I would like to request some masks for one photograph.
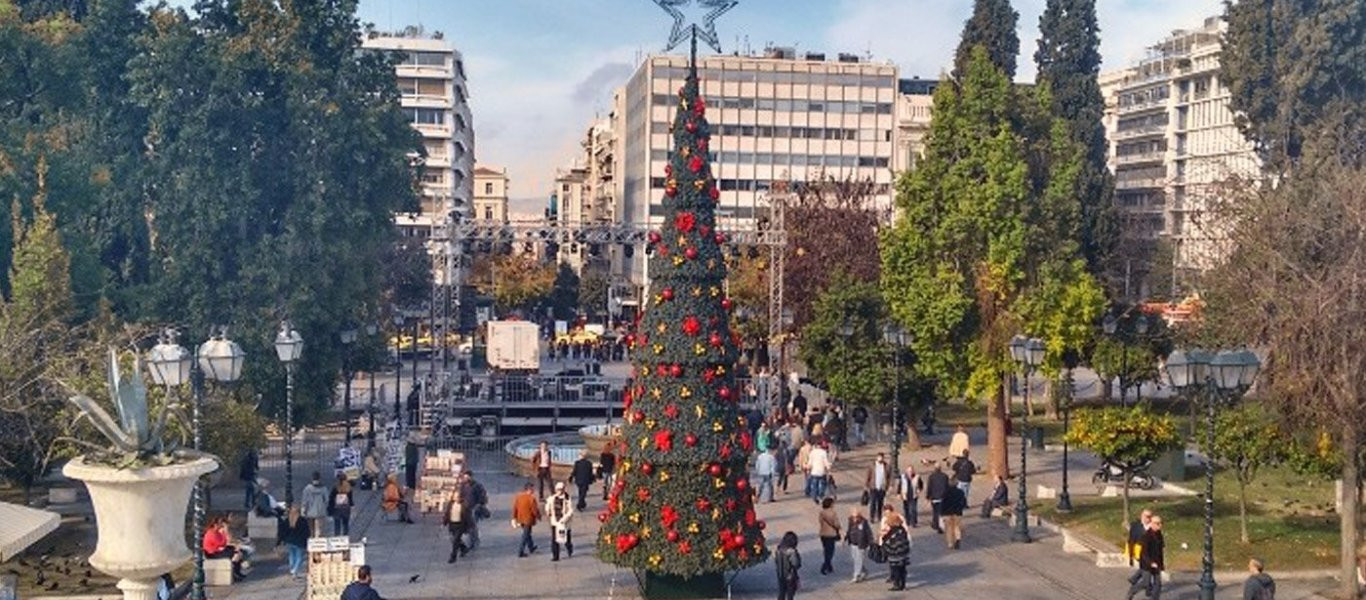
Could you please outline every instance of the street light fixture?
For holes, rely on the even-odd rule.
[[[1216,410],[1218,405],[1233,402],[1253,384],[1261,363],[1254,353],[1246,350],[1226,350],[1215,353],[1194,349],[1189,351],[1176,350],[1169,355],[1163,367],[1173,388],[1189,397],[1190,402],[1197,402],[1202,396],[1206,403],[1206,448],[1214,448]],[[1204,538],[1203,543],[1202,572],[1199,584],[1200,600],[1213,600],[1217,584],[1213,576],[1214,560],[1213,526],[1214,522],[1214,468],[1212,458],[1207,456],[1205,460],[1206,477]]]
[[[902,328],[889,322],[883,329],[884,341],[893,346],[894,366],[894,395],[892,407],[892,438],[890,444],[890,472],[899,475],[899,452],[901,445],[902,429],[899,424],[900,418],[899,410],[901,402],[900,396],[902,377],[901,355],[909,342],[909,334]]]
[[[1028,410],[1022,410],[1022,419],[1020,431],[1020,479],[1018,497],[1015,513],[1016,526],[1012,536],[1012,541],[1020,543],[1029,543],[1033,541],[1028,529],[1027,474]],[[1036,338],[1028,338],[1022,335],[1016,335],[1010,340],[1009,347],[1011,356],[1023,372],[1024,384],[1024,405],[1029,406],[1030,376],[1043,362],[1046,352],[1046,348],[1042,341]]]
[[[1127,390],[1131,383],[1127,378],[1129,349],[1130,344],[1140,342],[1146,336],[1149,329],[1150,323],[1146,315],[1140,314],[1132,321],[1132,333],[1127,333],[1120,328],[1121,322],[1114,314],[1109,314],[1102,320],[1102,329],[1106,336],[1115,339],[1120,345],[1121,353],[1120,386],[1121,406],[1127,406]],[[1136,401],[1141,401],[1141,382],[1136,388]]]
[[[294,372],[296,363],[301,357],[303,349],[303,339],[288,321],[283,321],[274,342],[278,358],[286,366],[286,413],[284,437],[285,441],[286,477],[286,504],[293,507],[293,474],[292,455],[293,433],[293,408]]]

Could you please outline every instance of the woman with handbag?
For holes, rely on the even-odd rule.
[[[901,515],[894,513],[888,513],[886,517],[887,523],[887,531],[882,537],[882,547],[891,572],[892,586],[889,591],[900,591],[905,589],[911,542],[909,534],[905,527]]]
[[[832,560],[835,552],[835,547],[841,536],[841,529],[836,512],[833,508],[834,498],[827,497],[822,500],[821,509],[818,516],[819,528],[819,535],[823,550],[823,562],[820,569],[822,576],[833,572]]]
[[[797,548],[798,538],[794,532],[788,531],[783,536],[775,553],[775,563],[777,571],[779,590],[778,600],[793,600],[799,585],[799,571],[801,567],[801,559]]]

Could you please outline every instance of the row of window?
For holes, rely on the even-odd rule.
[[[447,59],[451,54],[440,52],[409,51],[401,53],[400,65],[409,66],[422,66],[445,67]],[[463,61],[457,59],[454,64],[457,75],[461,79],[467,79],[463,68]]]
[[[751,109],[787,112],[817,112],[839,114],[893,114],[893,105],[888,103],[818,100],[801,100],[743,97],[719,97],[712,100],[714,107],[733,109]],[[673,106],[676,102],[675,97],[668,94],[653,94],[652,103],[656,106]]]
[[[443,109],[423,108],[406,108],[405,110],[411,122],[416,125],[446,125],[445,116],[447,111]],[[467,125],[462,115],[456,113],[453,118],[454,120],[454,130],[458,132],[466,130]]]
[[[741,69],[700,68],[699,73],[700,81],[723,82],[798,84],[808,84],[816,86],[856,86],[882,88],[892,88],[896,86],[896,80],[890,75],[874,75],[850,73],[795,72],[785,71],[761,71]],[[687,69],[682,67],[657,67],[654,75],[661,78],[686,79]]]
[[[724,151],[709,153],[711,162],[728,165],[737,164],[747,164],[793,166],[860,167],[888,167],[890,158],[846,155],[805,155],[799,154],[738,152]],[[664,150],[653,150],[650,157],[654,160],[669,160],[669,153]]]
[[[735,179],[719,179],[718,186],[721,191],[766,191],[770,189],[772,180]],[[890,190],[890,184],[874,184],[872,194],[876,195],[887,194]],[[651,179],[651,188],[663,190],[666,178],[656,177]],[[791,184],[800,187],[804,182],[796,181]]]
[[[783,139],[800,139],[842,141],[891,141],[892,130],[882,130],[835,128],[801,127],[755,125],[735,125],[721,124],[714,127],[714,134],[725,136],[770,138]],[[653,122],[651,128],[652,134],[669,134],[670,124],[661,122]]]

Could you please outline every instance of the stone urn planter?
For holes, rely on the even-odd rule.
[[[218,469],[218,463],[213,457],[201,457],[187,462],[163,466],[123,469],[87,462],[80,456],[64,465],[63,475],[86,483],[96,516],[97,546],[89,561],[93,567],[120,580],[117,585],[126,600],[155,600],[159,576],[180,567],[193,556],[185,541],[185,518],[192,488],[197,478]]]

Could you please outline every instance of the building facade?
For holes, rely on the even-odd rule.
[[[1146,57],[1130,67],[1101,75],[1100,82],[1107,103],[1106,128],[1110,146],[1110,166],[1115,175],[1115,202],[1123,218],[1126,238],[1154,246],[1163,241],[1171,248],[1173,279],[1206,270],[1217,264],[1223,255],[1223,228],[1209,208],[1223,186],[1236,178],[1255,175],[1260,167],[1252,146],[1238,131],[1229,104],[1229,90],[1218,79],[1221,39],[1225,24],[1218,17],[1210,17],[1199,29],[1179,30],[1148,49]],[[1134,290],[1145,296],[1150,290]]]
[[[894,159],[892,163],[894,173],[898,174],[913,170],[923,155],[927,136],[930,129],[933,104],[933,95],[940,82],[914,78],[898,80],[898,90],[896,144]]]
[[[509,179],[505,168],[498,168],[482,165],[476,165],[473,172],[473,204],[470,219],[478,221],[504,223],[508,223],[508,195]]]
[[[405,236],[432,238],[448,217],[467,218],[471,216],[473,198],[474,142],[473,123],[468,101],[469,94],[462,54],[441,38],[425,36],[420,29],[411,28],[400,35],[375,35],[363,41],[364,48],[398,54],[400,59],[395,68],[403,111],[422,138],[426,156],[421,177],[421,203],[418,213],[396,215],[396,221]]]
[[[751,227],[767,218],[769,211],[767,193],[774,181],[801,184],[829,177],[868,180],[876,185],[875,201],[884,207],[891,205],[892,171],[896,144],[898,91],[895,65],[869,62],[855,55],[841,54],[829,61],[823,54],[810,53],[800,56],[788,48],[771,48],[759,56],[699,56],[698,71],[712,129],[711,148],[714,170],[721,193],[716,214],[723,227]],[[672,140],[669,130],[677,107],[677,94],[688,72],[687,57],[660,55],[645,59],[624,87],[613,129],[620,138],[615,178],[618,192],[616,220],[624,223],[657,225],[663,217],[664,168],[668,163]],[[638,253],[623,262],[623,276],[638,286],[648,279],[644,254]]]

